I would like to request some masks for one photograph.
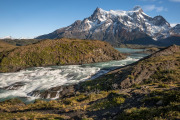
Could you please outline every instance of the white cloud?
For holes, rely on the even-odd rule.
[[[170,0],[168,1],[176,2],[180,2],[180,0]]]
[[[173,27],[177,25],[178,24],[180,23],[170,23],[171,27]]]
[[[143,5],[143,10],[146,11],[154,11],[155,10],[157,12],[167,11],[167,8],[165,8],[162,6],[159,7],[155,5],[145,5],[144,7]]]

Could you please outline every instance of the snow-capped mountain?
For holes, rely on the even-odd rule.
[[[6,36],[1,38],[0,39],[13,39],[12,36]]]
[[[171,31],[171,35],[177,36],[175,35],[180,36],[180,24],[178,24],[172,28]]]
[[[176,33],[180,35],[179,28],[179,27],[173,29],[167,21],[161,16],[157,16],[153,18],[144,13],[141,7],[137,6],[132,10],[130,11],[113,11],[115,10],[106,11],[98,7],[90,17],[84,19],[83,21],[79,20],[76,21],[71,25],[67,27],[61,28],[49,34],[43,35],[36,38],[39,39],[52,39],[65,37],[68,38],[91,39],[101,40],[109,42],[114,45],[116,45],[122,43],[129,43],[137,41],[137,43],[140,42],[150,43],[170,37],[172,34]]]

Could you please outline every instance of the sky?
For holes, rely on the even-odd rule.
[[[47,34],[57,29],[68,26],[77,20],[82,20],[92,15],[94,11],[97,7],[101,8],[105,10],[124,10],[126,11],[131,10],[138,5],[142,7],[143,11],[147,14],[152,17],[159,15],[162,15],[170,24],[174,25],[180,22],[180,0],[0,0],[0,39],[7,36],[11,36],[14,38],[32,38],[36,37],[40,35]]]

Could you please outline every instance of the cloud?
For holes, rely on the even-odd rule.
[[[180,0],[170,0],[168,1],[175,2],[180,2]]]
[[[144,11],[154,11],[155,10],[157,12],[167,11],[167,8],[165,8],[162,6],[159,7],[155,5],[146,5],[142,7]]]

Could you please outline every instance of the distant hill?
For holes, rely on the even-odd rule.
[[[12,45],[2,41],[0,41],[0,52],[7,51],[11,50],[17,47],[17,46]]]
[[[12,45],[19,46],[23,46],[31,44],[36,43],[42,40],[40,39],[0,39],[0,41],[3,41]]]
[[[100,62],[113,60],[117,60],[125,58],[125,56],[120,53],[120,52],[116,50],[109,44],[105,42],[93,40],[83,40],[67,39],[63,38],[65,39],[49,40],[45,40],[38,42],[38,43],[25,46],[22,46],[9,52],[6,52],[0,53],[0,72],[5,72],[16,71],[24,68],[31,67],[44,66],[53,65],[57,65],[78,64],[91,63]]]

